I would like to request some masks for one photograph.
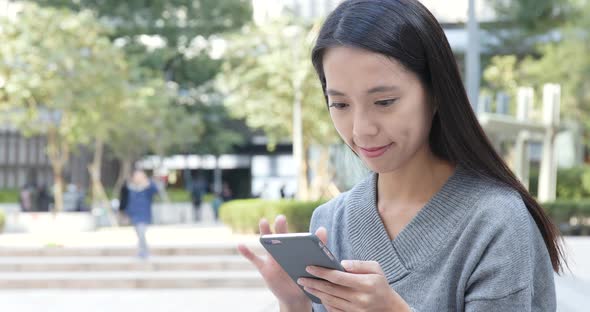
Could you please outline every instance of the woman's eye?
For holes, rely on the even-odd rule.
[[[337,109],[342,109],[346,107],[347,106],[348,106],[347,104],[343,103],[333,103],[329,105],[331,106],[329,107],[333,107]]]
[[[382,106],[388,106],[393,104],[398,101],[397,100],[397,99],[387,99],[389,100],[384,100],[376,101],[375,104]]]

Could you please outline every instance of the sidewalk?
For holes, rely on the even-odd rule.
[[[125,312],[134,311],[149,312],[240,311],[263,312],[278,311],[277,302],[270,291],[259,286],[252,288],[211,288],[189,289],[83,289],[79,290],[63,289],[46,289],[0,290],[0,310],[26,312],[43,312],[47,311],[64,312],[84,311],[95,312]],[[50,246],[58,250],[63,248],[84,249],[97,249],[135,247],[136,237],[133,227],[104,228],[94,232],[83,232],[77,233],[54,231],[45,233],[13,234],[0,234],[0,248],[17,249],[26,249]],[[152,248],[225,246],[231,248],[241,242],[254,246],[258,245],[258,235],[233,235],[230,229],[222,225],[209,222],[204,224],[168,226],[153,225],[148,229],[147,236]],[[164,257],[154,256],[148,265],[163,265],[157,262],[166,260],[171,266],[181,264],[188,259],[195,259],[195,265],[199,265],[197,260],[209,260],[204,256],[190,256]],[[103,279],[116,273],[122,279],[137,272],[85,272],[67,274],[80,274],[87,278],[91,273]],[[100,257],[73,257],[74,264],[85,265],[84,261],[93,262]],[[102,265],[108,266],[110,261],[121,262],[121,257],[103,257]],[[42,276],[59,273],[32,272],[28,275]],[[257,274],[255,270],[249,271],[240,271],[236,274]],[[177,278],[190,278],[185,271],[180,271],[181,276]],[[132,264],[137,261],[130,256],[126,261]],[[219,261],[223,262],[232,256],[219,257]],[[50,257],[45,262],[63,261],[63,259],[56,260]],[[198,274],[206,274],[205,270]],[[160,273],[146,273],[155,275]]]
[[[31,233],[8,233],[0,234],[0,247],[38,247],[53,246],[68,247],[135,246],[137,239],[133,227],[125,226],[126,227],[103,228],[96,231],[74,233],[57,229],[45,232]],[[148,227],[147,238],[151,246],[179,246],[199,244],[236,244],[240,242],[254,244],[258,243],[258,235],[249,235],[233,234],[230,229],[220,224],[205,223],[207,224],[183,225],[155,225]]]
[[[236,311],[245,312],[274,312],[279,310],[275,299],[271,292],[265,289],[225,289],[221,290],[211,289],[204,290],[111,290],[73,291],[51,290],[29,291],[0,291],[0,305],[3,311],[34,312],[128,312],[232,312]]]
[[[35,311],[47,311],[66,312],[83,310],[88,311],[110,311],[114,312],[133,311],[153,312],[160,311],[248,311],[257,312],[278,311],[274,297],[267,289],[238,288],[240,289],[224,288],[226,289],[130,289],[56,290],[0,290],[0,306],[5,310],[24,312]],[[129,227],[105,228],[95,232],[72,233],[55,231],[51,233],[19,234],[0,234],[0,248],[33,248],[47,246],[59,246],[75,248],[128,247],[135,246],[136,240],[133,228]],[[590,237],[566,237],[566,251],[569,256],[569,263],[572,272],[561,276],[555,276],[558,306],[558,312],[580,312],[586,310],[587,298],[590,293]],[[148,239],[153,247],[194,246],[234,246],[241,241],[253,246],[258,245],[258,235],[235,235],[227,228],[221,225],[202,224],[189,226],[152,226],[148,232]]]

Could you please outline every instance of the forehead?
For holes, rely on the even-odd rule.
[[[378,84],[399,85],[412,81],[413,75],[408,71],[397,61],[384,55],[353,47],[338,46],[330,48],[327,50],[323,58],[323,66],[328,88],[371,88]]]

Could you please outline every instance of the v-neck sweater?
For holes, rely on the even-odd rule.
[[[328,247],[338,260],[378,261],[391,287],[416,311],[556,311],[556,302],[553,271],[549,255],[541,234],[518,192],[509,186],[470,171],[459,164],[452,175],[442,187],[412,219],[392,241],[377,209],[377,188],[378,174],[373,172],[351,189],[315,209],[310,223],[310,232],[314,232],[322,225],[328,232]],[[322,305],[314,304],[313,311],[326,311]]]

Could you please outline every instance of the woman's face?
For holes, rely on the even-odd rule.
[[[338,133],[350,148],[357,153],[371,170],[380,173],[396,170],[418,153],[429,152],[428,139],[433,115],[426,92],[417,76],[395,61],[379,54],[360,49],[347,47],[333,47],[326,51],[323,62],[330,115]]]
[[[148,183],[148,179],[146,173],[142,171],[138,170],[134,172],[132,178],[132,183],[138,185],[143,185]]]

